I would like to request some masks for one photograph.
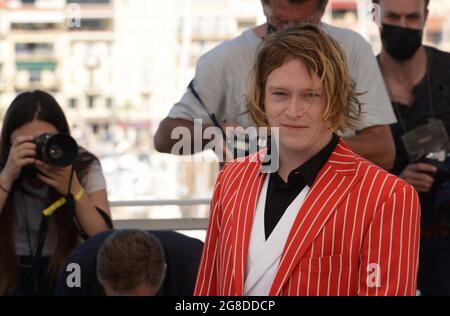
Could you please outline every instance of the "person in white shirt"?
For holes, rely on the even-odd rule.
[[[194,136],[194,119],[202,119],[204,129],[213,124],[208,114],[214,114],[221,126],[241,126],[245,128],[254,125],[248,113],[246,96],[247,80],[260,44],[269,31],[281,29],[286,25],[294,23],[309,22],[322,26],[326,33],[336,40],[344,52],[351,75],[356,85],[356,91],[361,93],[362,111],[354,129],[345,133],[346,141],[356,153],[386,169],[392,168],[395,156],[394,144],[389,125],[397,122],[377,63],[370,46],[358,33],[319,22],[329,1],[323,0],[297,1],[293,0],[262,0],[263,9],[267,19],[267,23],[246,31],[235,39],[223,43],[202,56],[198,61],[195,77],[192,84],[196,92],[203,102],[206,108],[201,105],[191,89],[188,89],[179,102],[174,105],[167,117],[161,123],[154,137],[154,143],[157,151],[171,154],[173,146],[180,140],[171,138],[173,129],[181,126],[188,128]],[[203,146],[209,143],[210,139],[203,139]]]

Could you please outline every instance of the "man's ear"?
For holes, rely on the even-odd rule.
[[[266,17],[270,15],[270,9],[271,11],[270,4],[270,0],[261,0],[261,4],[263,9],[263,12]]]
[[[424,13],[423,26],[422,24],[423,29],[425,28],[429,15],[429,1],[427,5],[427,0],[421,0],[422,8],[424,9]]]
[[[429,11],[428,6],[426,9],[425,7],[425,11],[424,20],[423,26],[424,28],[426,24],[429,16]]]

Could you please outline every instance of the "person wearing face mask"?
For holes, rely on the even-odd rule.
[[[448,137],[450,130],[450,54],[422,44],[423,32],[428,15],[429,0],[382,0],[377,2],[381,7],[381,17],[382,25],[380,31],[383,48],[378,60],[399,122],[391,126],[396,146],[396,159],[392,172],[411,184],[419,193],[422,211],[421,226],[421,247],[418,284],[422,295],[450,295],[450,208],[448,187],[449,179],[448,169],[449,164],[448,149],[440,150],[440,160],[416,159],[412,156],[409,143],[410,135],[416,135],[422,140],[432,139],[432,133],[426,131],[424,139],[420,137],[420,131],[426,129],[431,130],[431,126],[441,126],[442,134],[441,139]]]
[[[370,46],[357,32],[333,26],[320,22],[329,0],[260,0],[267,22],[255,28],[247,30],[233,40],[225,42],[203,55],[198,61],[194,80],[179,102],[174,105],[165,119],[161,123],[154,137],[155,148],[160,152],[178,154],[192,154],[196,149],[201,150],[211,139],[202,139],[200,146],[194,146],[194,137],[191,138],[192,151],[180,153],[173,150],[180,139],[172,137],[172,132],[179,127],[188,128],[194,136],[194,119],[202,119],[203,129],[213,125],[217,127],[238,126],[246,128],[256,125],[249,116],[246,100],[247,79],[259,47],[268,33],[283,29],[288,24],[311,23],[319,26],[337,42],[343,50],[357,91],[366,92],[360,98],[362,105],[362,111],[353,130],[345,134],[346,141],[356,153],[386,169],[391,169],[394,159],[394,145],[389,125],[396,121],[377,63]]]

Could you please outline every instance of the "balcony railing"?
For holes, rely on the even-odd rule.
[[[116,220],[114,222],[114,226],[119,229],[130,228],[146,230],[206,230],[208,224],[209,218],[187,218],[165,219],[150,219],[147,218],[143,219]],[[141,200],[119,201],[110,201],[110,208],[121,207],[130,207],[153,206],[186,206],[209,205],[211,199],[191,199],[177,200]]]

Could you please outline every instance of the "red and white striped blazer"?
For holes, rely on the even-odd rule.
[[[353,153],[342,139],[318,175],[297,215],[286,242],[269,295],[415,295],[418,267],[420,224],[420,206],[417,194],[412,186]],[[260,173],[260,162],[252,162],[248,159],[228,163],[218,176],[211,205],[210,221],[197,279],[194,295],[243,296],[245,272],[253,215],[265,175]]]

